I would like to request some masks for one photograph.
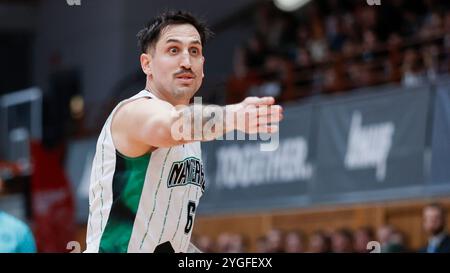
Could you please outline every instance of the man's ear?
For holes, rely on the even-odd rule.
[[[140,59],[141,67],[143,71],[146,75],[151,75],[151,70],[150,66],[152,59],[151,54],[142,53],[140,56]]]
[[[204,76],[204,71],[203,67],[205,62],[205,58],[206,57],[202,56],[202,78],[204,78],[205,74]]]

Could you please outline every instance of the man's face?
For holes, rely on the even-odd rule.
[[[441,214],[440,210],[436,208],[430,207],[424,209],[423,216],[423,223],[425,231],[430,234],[435,235],[439,234],[444,228],[443,216]]]
[[[201,85],[203,77],[203,72],[204,58],[202,52],[201,38],[195,27],[189,24],[184,24],[180,25],[169,25],[162,30],[159,39],[153,49],[149,49],[150,57],[150,77],[154,88],[164,96],[175,102],[179,102],[188,101],[195,94]]]

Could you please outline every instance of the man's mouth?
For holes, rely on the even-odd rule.
[[[184,74],[180,74],[176,76],[176,78],[181,79],[193,79],[194,77],[194,75],[192,74],[186,73],[182,73]]]
[[[182,73],[184,74],[180,74],[176,76],[176,79],[180,81],[183,84],[191,84],[193,81],[195,77],[193,74],[189,73]]]

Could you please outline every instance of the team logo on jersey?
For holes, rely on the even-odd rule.
[[[173,163],[169,174],[168,181],[168,187],[181,186],[191,184],[199,186],[203,192],[205,188],[205,180],[203,166],[202,162],[196,158],[191,157],[185,159],[182,161],[177,161]]]

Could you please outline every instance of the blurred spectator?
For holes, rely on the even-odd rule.
[[[268,249],[267,250],[268,253],[279,253],[283,252],[283,235],[281,231],[277,229],[273,229],[269,231],[266,238],[267,242]]]
[[[262,236],[257,239],[256,248],[256,252],[259,253],[267,253],[269,249],[268,246],[266,236]]]
[[[379,227],[377,231],[378,242],[379,241],[381,245],[381,251],[382,253],[389,252],[389,247],[391,235],[393,234],[393,227],[389,225],[384,225],[380,227]]]
[[[322,26],[319,22],[315,22],[315,23],[312,28],[312,36],[308,44],[308,48],[313,61],[316,62],[321,62],[325,61],[328,56],[328,46],[326,42],[325,37],[324,31]]]
[[[338,79],[336,71],[333,67],[329,67],[331,68],[327,68],[324,72],[323,85],[323,91],[326,93],[332,93],[338,91],[338,85],[337,83]]]
[[[326,18],[325,26],[326,30],[326,35],[329,45],[331,51],[334,52],[338,52],[341,50],[343,42],[345,38],[342,32],[342,24],[339,19],[341,19],[335,15],[331,15]]]
[[[427,45],[429,46],[425,46],[422,50],[422,56],[424,64],[425,71],[428,81],[434,83],[437,77],[438,70],[438,66],[439,50],[436,45]]]
[[[389,81],[397,82],[400,81],[402,73],[401,69],[402,57],[401,50],[402,38],[396,33],[392,33],[389,37],[387,42],[388,56],[385,67],[386,79]]]
[[[32,253],[36,252],[36,247],[33,234],[29,228],[25,223],[11,215],[10,215],[5,212],[0,211],[0,253]]]
[[[377,38],[374,33],[373,31],[367,30],[363,33],[363,34],[362,57],[364,62],[370,62],[374,60],[375,58],[374,53],[378,44]]]
[[[311,65],[312,64],[311,59],[308,52],[305,48],[301,47],[297,49],[295,53],[295,64],[299,66],[300,67],[306,67]]]
[[[359,46],[356,41],[355,41],[351,39],[347,39],[343,44],[342,49],[342,53],[345,58],[350,58],[354,56],[355,55],[359,54],[360,50]]]
[[[381,252],[384,253],[389,253],[404,252],[406,249],[404,245],[404,240],[403,235],[392,226],[390,225],[382,225],[377,231],[377,235],[379,243],[380,241],[381,247]]]
[[[284,244],[284,253],[303,253],[304,251],[304,242],[302,234],[300,232],[292,231],[291,231],[286,234]]]
[[[367,249],[368,243],[375,240],[374,232],[372,228],[370,227],[361,227],[355,231],[354,238],[354,250],[359,253],[368,253],[370,250]]]
[[[419,32],[419,36],[423,39],[429,39],[431,38],[436,37],[441,34],[442,30],[442,20],[441,16],[437,12],[433,12],[425,17],[423,24]]]
[[[398,253],[407,252],[406,244],[404,234],[398,230],[394,230],[394,231],[391,236],[390,241],[390,252]]]
[[[402,66],[403,72],[402,80],[402,84],[407,87],[414,87],[419,85],[423,83],[423,77],[419,61],[419,57],[415,49],[409,49],[405,52]]]
[[[35,242],[34,237],[29,227],[23,222],[17,218],[3,211],[0,211],[0,253],[32,253],[36,252],[36,246]],[[3,181],[0,177],[0,190],[3,189]]]
[[[353,62],[352,62],[348,64],[347,65],[347,71],[348,77],[350,81],[350,87],[355,88],[372,85],[374,81],[371,71],[369,69],[369,64]]]
[[[201,235],[200,237],[196,238],[196,242],[195,244],[202,252],[207,253],[212,253],[214,250],[214,246],[213,242],[210,237],[205,235]]]
[[[353,246],[353,235],[351,231],[349,229],[345,228],[341,228],[336,231],[332,234],[332,252],[337,253],[350,253],[354,251]]]
[[[243,253],[246,251],[245,246],[244,239],[242,235],[240,234],[232,234],[229,239],[229,243],[227,253]]]
[[[433,253],[450,253],[450,238],[449,234],[445,231],[446,216],[446,212],[443,206],[437,203],[434,203],[427,206],[423,209],[423,227],[428,236],[428,244],[419,250],[420,252]]]
[[[244,239],[242,235],[238,234],[223,233],[218,236],[216,243],[216,252],[221,253],[241,253],[246,252],[246,248]],[[212,243],[209,244],[210,248],[211,250],[212,248]]]
[[[321,231],[317,231],[313,233],[309,239],[309,243],[308,252],[315,253],[327,253],[331,252],[331,239],[325,232]]]
[[[221,253],[226,253],[229,251],[230,247],[230,245],[231,235],[227,233],[222,233],[218,236],[216,244],[216,252]]]
[[[308,28],[301,24],[301,25],[298,26],[296,30],[296,41],[298,46],[302,48],[305,48],[309,39],[310,39],[309,34]]]

